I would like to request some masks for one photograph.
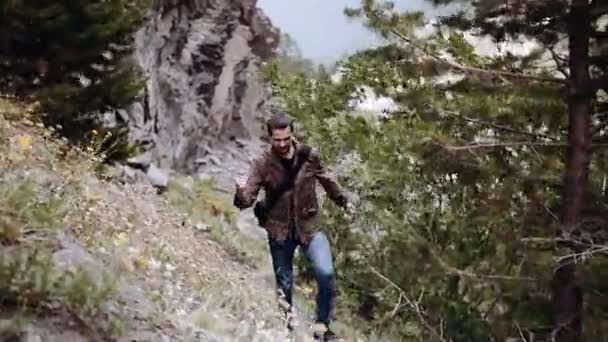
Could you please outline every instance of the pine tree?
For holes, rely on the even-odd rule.
[[[10,92],[22,97],[31,97],[39,101],[47,114],[49,123],[60,125],[64,134],[71,138],[82,139],[88,131],[98,126],[98,114],[130,103],[141,88],[142,82],[129,59],[133,49],[133,34],[140,26],[144,17],[145,2],[126,0],[43,1],[3,0],[0,7],[0,86],[3,92]]]
[[[400,13],[390,4],[364,0],[360,8],[347,10],[347,15],[362,18],[365,25],[387,38],[388,45],[354,54],[342,63],[342,82],[338,85],[273,74],[274,88],[283,105],[307,125],[308,138],[338,162],[342,156],[353,154],[361,160],[359,169],[349,170],[342,180],[361,195],[365,209],[355,223],[349,226],[328,208],[326,226],[336,245],[343,295],[351,299],[354,311],[364,307],[368,318],[385,332],[392,325],[399,335],[433,340],[474,341],[503,340],[514,338],[581,340],[580,314],[585,310],[585,340],[600,340],[606,333],[602,320],[608,309],[604,299],[608,291],[601,281],[606,260],[601,258],[608,237],[600,228],[607,212],[605,182],[608,171],[604,162],[605,120],[606,97],[596,90],[605,87],[605,28],[594,19],[604,12],[598,2],[586,5],[583,12],[596,13],[585,20],[575,17],[578,10],[565,2],[520,1],[516,2],[477,1],[465,12],[443,19],[438,32],[422,39],[416,32],[425,22],[421,12]],[[399,109],[383,118],[368,120],[352,115],[349,99],[363,85],[372,87],[378,94],[389,96],[396,101]],[[572,58],[566,44],[574,31],[572,21],[583,27],[575,36],[593,23],[593,33],[587,32],[591,53],[589,79],[583,83],[571,82],[577,58]],[[496,45],[534,38],[541,43],[533,50],[490,57],[478,53],[463,31],[492,36]],[[573,261],[587,292],[588,307],[581,307],[580,290],[573,273]],[[572,115],[572,108],[590,101],[594,105],[584,114]],[[573,117],[589,121],[589,127],[577,132]],[[590,159],[591,141],[583,139],[592,132],[595,158]],[[568,223],[578,214],[576,230]],[[589,169],[589,186],[585,186],[585,169]]]

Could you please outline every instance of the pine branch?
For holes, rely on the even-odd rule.
[[[524,141],[519,142],[508,142],[486,143],[477,143],[466,145],[458,146],[437,144],[446,150],[454,151],[472,149],[488,148],[501,147],[541,146],[550,147],[564,147],[569,146],[564,142],[542,142]]]
[[[603,15],[608,13],[608,3],[604,0],[593,0],[591,4],[590,10],[590,14],[592,18],[598,18]]]
[[[596,91],[602,89],[608,91],[608,77],[604,77],[602,78],[596,78],[591,80],[590,83],[591,90]]]
[[[560,78],[536,76],[510,72],[506,71],[490,70],[470,66],[466,66],[443,58],[437,54],[429,51],[428,47],[415,43],[413,40],[393,28],[391,32],[399,38],[414,47],[420,50],[427,55],[439,62],[447,65],[464,72],[475,73],[482,73],[500,77],[501,76],[509,78],[521,79],[564,84],[569,82],[565,79],[560,79]]]
[[[445,149],[452,151],[456,151],[460,150],[489,148],[502,147],[522,147],[527,146],[534,147],[532,146],[551,147],[567,147],[569,143],[563,142],[546,142],[524,141],[517,142],[507,142],[485,143],[474,143],[466,145],[454,146],[456,145],[449,145],[434,143]],[[591,145],[592,148],[601,147],[608,147],[608,143],[598,142]]]
[[[591,33],[591,37],[593,38],[600,39],[608,39],[608,32],[604,31],[595,31]]]
[[[508,126],[501,125],[494,123],[473,118],[468,117],[456,112],[447,110],[440,110],[445,113],[462,119],[469,122],[483,125],[503,131],[519,134],[526,135],[537,138],[542,138],[556,141],[560,139],[553,137],[540,133],[536,133],[519,130]]]

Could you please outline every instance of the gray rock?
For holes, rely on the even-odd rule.
[[[137,169],[146,170],[150,165],[152,161],[152,157],[150,152],[148,151],[133,157],[129,158],[126,162],[127,165]]]
[[[194,227],[196,231],[202,232],[206,232],[209,231],[209,226],[206,224],[202,222],[197,222]]]
[[[163,170],[159,168],[154,164],[150,164],[146,174],[149,180],[153,186],[164,188],[168,186],[169,176],[168,171]]]
[[[33,324],[29,324],[24,330],[20,339],[21,342],[63,342],[67,341],[74,342],[81,342],[94,341],[95,339],[91,338],[87,338],[77,331],[65,326],[65,322],[59,322],[51,320],[46,321],[36,322]]]
[[[88,272],[91,277],[97,282],[102,282],[104,274],[106,270],[103,264],[86,251],[75,239],[71,234],[63,233],[63,234],[60,240],[62,249],[56,251],[53,255],[53,261],[56,266],[61,269],[67,269],[73,267],[81,267]]]
[[[136,103],[124,110],[116,111],[114,115],[127,123],[131,140],[142,143],[150,154],[150,162],[161,168],[167,168],[182,172],[194,172],[197,166],[195,161],[207,154],[208,150],[235,139],[252,139],[261,135],[261,130],[257,121],[257,116],[264,113],[269,92],[257,75],[262,62],[274,56],[279,40],[279,32],[256,6],[257,0],[226,1],[222,0],[160,0],[155,2],[149,21],[136,34],[136,51],[134,59],[148,78],[144,93]]]
[[[146,174],[142,171],[138,169],[133,168],[129,166],[125,165],[126,166],[122,166],[118,179],[124,183],[131,184],[143,182],[147,180]]]
[[[142,289],[138,287],[131,285],[120,287],[118,294],[118,298],[122,303],[126,304],[126,307],[130,313],[131,312],[134,318],[144,320],[149,319],[156,309],[154,304],[146,297]]]

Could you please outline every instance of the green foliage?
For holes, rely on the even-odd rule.
[[[145,1],[115,0],[108,1],[89,0],[76,2],[70,1],[49,2],[41,1],[4,1],[0,10],[0,90],[23,97],[32,97],[41,104],[48,125],[59,126],[62,134],[76,142],[86,144],[85,135],[94,129],[100,130],[99,115],[104,112],[123,107],[132,102],[143,86],[143,81],[130,60],[133,34],[142,24],[144,17]],[[107,159],[122,158],[129,152],[126,147],[122,152],[106,154]],[[114,136],[123,140],[121,135]],[[116,147],[125,143],[119,142]]]
[[[335,253],[342,306],[368,320],[369,331],[395,331],[403,337],[437,341],[435,334],[441,331],[446,341],[482,341],[520,338],[520,333],[535,335],[535,340],[544,338],[551,319],[549,280],[555,266],[554,256],[564,252],[554,242],[567,132],[567,90],[557,83],[510,77],[505,73],[545,76],[549,70],[553,77],[558,70],[537,67],[548,55],[549,44],[520,55],[482,56],[459,27],[441,26],[438,31],[423,39],[415,31],[424,21],[420,13],[398,13],[391,4],[365,0],[359,9],[346,9],[346,15],[363,19],[365,25],[390,40],[385,46],[362,51],[340,61],[341,81],[336,83],[281,72],[271,65],[265,72],[273,87],[276,103],[299,120],[306,132],[297,132],[301,138],[319,147],[327,161],[332,163],[344,185],[362,199],[355,222],[346,222],[334,206],[325,201],[323,226],[330,236]],[[605,289],[596,283],[603,274],[596,271],[601,257],[597,254],[580,266],[591,289],[587,294],[595,299],[586,307],[585,328],[588,340],[599,340],[606,332],[601,318],[608,309],[601,299],[607,295]],[[591,161],[591,185],[587,192],[589,212],[605,213],[605,171],[602,149],[597,149],[598,156]],[[389,113],[361,116],[350,100],[361,95],[363,85],[396,101],[397,109]],[[477,17],[469,22],[469,27],[481,25],[498,40],[509,37],[541,34],[541,39],[549,39],[549,28],[534,28],[527,22],[500,28]],[[480,1],[474,15],[498,15],[489,6],[500,6],[500,2]],[[531,20],[541,20],[546,3],[520,2],[529,5]],[[597,232],[597,226],[586,231],[600,244],[607,238]],[[595,132],[603,136],[600,112],[591,113],[598,119]],[[504,72],[505,77],[478,69]]]

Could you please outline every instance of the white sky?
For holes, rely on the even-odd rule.
[[[270,18],[274,25],[291,36],[296,41],[304,56],[319,62],[332,61],[347,53],[351,53],[355,50],[373,45],[375,38],[374,34],[368,30],[357,20],[351,21],[343,15],[344,7],[358,7],[360,0],[258,0],[258,5]],[[434,14],[446,11],[441,9],[433,10],[432,6],[426,0],[395,0],[394,2],[398,8],[412,10],[424,10]]]

